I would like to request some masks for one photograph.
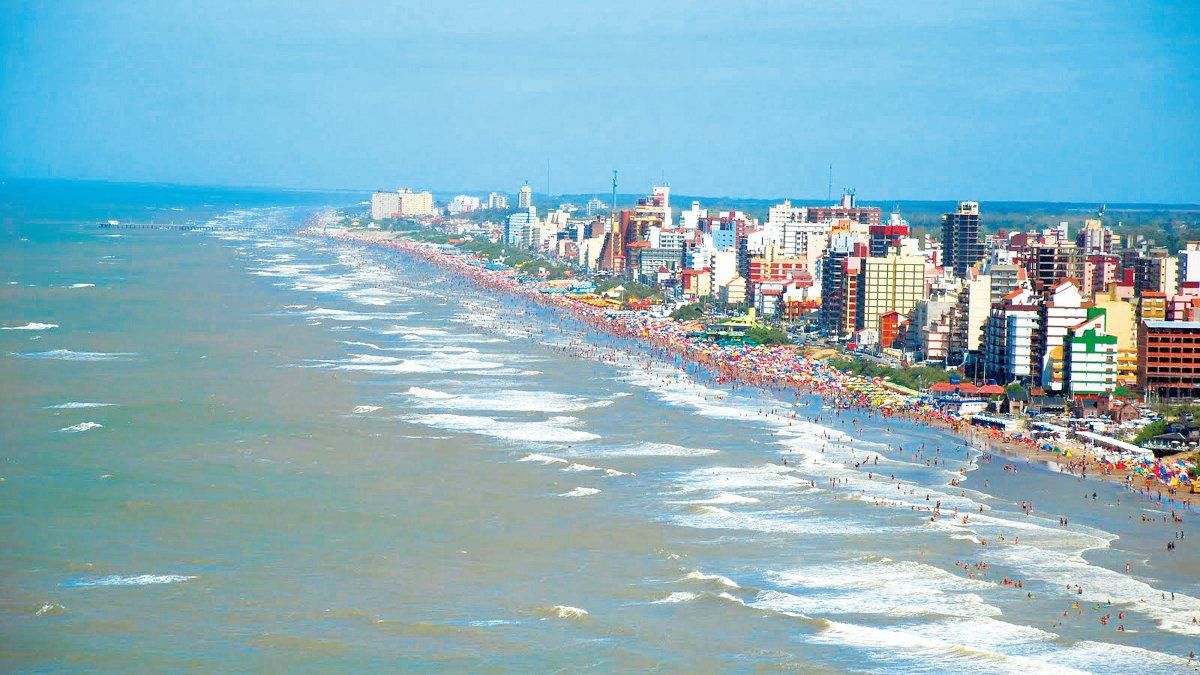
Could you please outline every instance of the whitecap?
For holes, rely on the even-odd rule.
[[[651,604],[674,604],[692,601],[701,596],[699,593],[689,592],[673,592],[658,600],[652,602]]]
[[[991,582],[965,578],[923,563],[883,559],[875,561],[850,561],[833,565],[823,565],[767,573],[767,577],[779,586],[788,589],[804,589],[803,593],[795,594],[776,591],[763,592],[753,606],[811,616],[827,616],[833,614],[877,614],[887,616],[916,616],[937,615],[970,618],[975,617],[998,616],[1002,613],[999,608],[988,604],[973,591],[995,587]]]
[[[516,461],[523,462],[535,462],[545,464],[568,463],[567,460],[555,456],[532,453],[527,455]]]
[[[619,457],[652,457],[656,456],[671,457],[694,457],[718,454],[718,450],[703,448],[690,448],[668,443],[643,443],[638,445],[596,450],[593,454],[600,456]]]
[[[125,576],[113,575],[89,579],[82,579],[66,582],[62,585],[69,587],[127,586],[140,586],[178,583],[196,578],[195,576],[171,574],[163,575],[142,574],[144,575]]]
[[[560,618],[577,619],[585,617],[590,613],[582,608],[562,605],[556,605],[552,607],[540,609],[538,613]]]
[[[454,398],[454,395],[430,389],[415,386],[409,388],[405,393],[410,396],[417,398],[428,399],[447,399]]]
[[[558,494],[557,496],[564,497],[579,497],[590,496],[602,492],[598,489],[585,487],[577,487],[567,492]]]
[[[0,327],[0,330],[4,330],[13,331],[17,330],[26,331],[37,331],[53,329],[59,327],[59,324],[48,323],[30,322],[20,326],[4,326]]]
[[[1079,673],[1084,671],[1047,664],[1042,657],[1028,657],[1004,653],[1014,645],[1051,640],[1055,635],[1027,626],[1019,626],[988,618],[969,621],[958,620],[930,626],[934,631],[927,631],[918,626],[884,628],[829,621],[822,631],[809,639],[818,643],[843,645],[871,651],[880,659],[896,668],[896,661],[920,665],[923,670],[948,670],[961,671],[974,670],[982,666],[988,671],[1054,673]],[[964,630],[973,625],[969,635],[981,637],[981,642],[969,639]]]
[[[94,422],[88,421],[62,428],[58,430],[59,432],[74,433],[84,432],[92,429],[101,428],[103,425]]]
[[[354,408],[353,411],[354,414],[366,414],[377,411],[382,409],[382,406],[360,405]]]
[[[695,570],[691,570],[684,576],[684,580],[703,581],[712,581],[728,588],[740,588],[739,584],[735,582],[728,577],[716,574],[708,574]]]
[[[612,401],[606,400],[595,401],[586,398],[548,391],[531,391],[508,389],[492,392],[467,395],[453,395],[413,386],[405,393],[415,399],[415,404],[425,407],[454,410],[479,410],[513,412],[542,412],[546,413],[571,412],[609,405]],[[463,370],[469,374],[470,370]]]
[[[450,430],[475,433],[505,440],[546,443],[566,443],[590,441],[600,438],[596,434],[572,428],[579,420],[567,417],[552,417],[543,422],[510,420],[450,414],[430,414],[428,415],[410,415],[403,419],[418,423]]]
[[[90,402],[75,402],[74,401],[45,407],[48,409],[81,409],[90,408],[107,407],[117,405],[112,403]]]
[[[38,360],[88,361],[109,361],[126,359],[137,355],[136,353],[120,352],[97,352],[75,351],[63,349],[56,349],[51,351],[38,352],[16,353],[19,358]]]
[[[710,498],[697,500],[670,502],[678,504],[694,504],[703,505],[707,504],[718,505],[747,504],[751,504],[760,503],[759,499],[734,493],[722,492]]]

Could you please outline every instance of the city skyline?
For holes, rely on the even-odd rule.
[[[1200,200],[1197,124],[1197,9],[1169,3],[1107,8],[1079,4],[981,9],[926,3],[899,9],[875,2],[835,9],[801,5],[758,4],[735,16],[712,5],[667,4],[648,14],[616,5],[573,8],[540,3],[523,9],[443,3],[385,10],[371,5],[288,8],[273,4],[165,10],[133,2],[92,7],[58,5],[7,7],[2,32],[7,68],[0,90],[10,104],[0,115],[0,174],[23,177],[366,190],[401,182],[450,192],[495,189],[525,177],[540,194],[549,163],[553,193],[606,193],[608,171],[617,166],[631,194],[663,178],[689,193],[767,197],[826,194],[829,163],[834,164],[834,192],[851,185],[874,199],[1184,203]]]

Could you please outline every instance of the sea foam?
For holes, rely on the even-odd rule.
[[[122,352],[99,352],[77,351],[61,349],[47,351],[20,353],[14,354],[20,358],[36,360],[88,361],[110,361],[126,359],[137,355],[136,353]]]
[[[82,579],[65,582],[63,586],[78,588],[106,586],[141,586],[178,583],[196,578],[195,576],[171,574],[163,575],[142,574],[144,575],[125,576],[113,575],[89,579]]]
[[[0,327],[0,330],[13,331],[37,331],[53,329],[59,327],[59,324],[47,323],[32,322],[17,326],[4,326]]]
[[[59,432],[72,433],[78,433],[88,431],[92,429],[101,428],[103,425],[94,422],[88,421],[62,428],[58,430]]]

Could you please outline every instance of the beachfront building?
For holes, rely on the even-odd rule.
[[[847,338],[857,327],[859,292],[859,280],[862,270],[862,262],[868,252],[866,242],[851,235],[842,235],[834,242],[822,261],[821,278],[821,304],[818,316],[818,328],[822,334],[835,339]]]
[[[1093,307],[1088,310],[1086,320],[1071,328],[1065,339],[1064,349],[1066,357],[1064,379],[1066,391],[1073,397],[1106,395],[1113,393],[1117,385],[1117,336],[1107,334],[1105,310]]]
[[[504,240],[508,245],[523,246],[528,236],[527,230],[537,222],[536,207],[531,206],[525,209],[509,215],[506,221]]]
[[[758,286],[765,282],[772,281],[784,281],[807,269],[806,260],[781,256],[778,248],[774,246],[768,246],[764,255],[751,257],[748,264],[747,275],[747,283],[748,293],[752,300],[756,295]]]
[[[746,283],[744,277],[736,276],[724,285],[720,287],[719,297],[722,303],[729,305],[740,305],[746,303]]]
[[[430,192],[415,192],[407,188],[402,188],[394,192],[376,192],[372,194],[371,209],[371,216],[373,220],[381,220],[400,217],[431,216],[435,213],[433,198]]]
[[[925,281],[925,258],[916,251],[916,240],[907,239],[908,246],[890,248],[885,257],[867,257],[863,262],[862,282],[859,287],[860,298],[857,307],[856,328],[880,330],[879,319],[886,312],[895,311],[907,317],[919,301],[927,297],[927,289]]]
[[[984,333],[984,362],[986,377],[1002,383],[1017,381],[1028,381],[1036,375],[1033,352],[1035,334],[1039,331],[1041,314],[1040,310],[1041,298],[1030,290],[1022,288],[1013,291],[992,309]]]
[[[373,192],[371,202],[371,219],[377,221],[397,217],[399,213],[399,197],[398,193],[392,192]]]
[[[711,296],[713,292],[712,273],[709,268],[701,269],[683,269],[680,274],[680,291],[682,295],[695,298],[703,298]]]
[[[1200,398],[1200,322],[1190,321],[1180,321],[1142,320],[1139,329],[1138,383],[1149,397],[1165,401],[1174,401]]]
[[[427,191],[423,192],[416,192],[407,188],[398,189],[399,201],[399,216],[403,217],[416,216],[430,216],[436,214],[432,193]]]
[[[956,305],[953,301],[946,299],[929,299],[918,302],[911,314],[910,338],[912,351],[916,352],[917,360],[929,362],[947,363],[949,356],[950,346],[952,339],[952,328],[951,313]]]
[[[738,269],[738,259],[737,252],[732,250],[714,251],[711,256],[714,287],[720,288],[726,285],[735,278],[739,276]]]
[[[1045,293],[1040,308],[1039,337],[1034,350],[1035,365],[1038,369],[1034,374],[1040,374],[1040,385],[1051,392],[1064,392],[1064,376],[1065,360],[1064,349],[1065,339],[1071,329],[1088,318],[1088,309],[1092,304],[1085,301],[1075,280],[1067,279],[1057,283]]]
[[[1114,285],[1107,292],[1097,295],[1093,306],[1105,310],[1105,332],[1117,338],[1116,361],[1117,384],[1129,387],[1136,385],[1138,378],[1138,335],[1135,303],[1119,297],[1118,287]]]
[[[649,247],[641,250],[638,258],[639,272],[645,279],[652,279],[656,274],[664,269],[668,272],[675,272],[683,268],[683,249],[679,247]]]
[[[951,314],[951,332],[949,341],[947,358],[949,362],[957,365],[963,363],[969,354],[977,354],[981,349],[984,328],[991,309],[992,279],[990,275],[981,273],[978,265],[970,268],[967,276],[957,294],[957,300]]]

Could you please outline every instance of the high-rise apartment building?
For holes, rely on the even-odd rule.
[[[1165,401],[1200,398],[1200,322],[1181,321],[1143,320],[1139,326],[1138,343],[1139,350],[1138,367],[1138,383],[1147,394]]]
[[[944,249],[943,254],[943,265],[953,270],[959,277],[966,276],[967,269],[985,257],[985,247],[980,235],[980,212],[978,203],[965,201],[960,203],[956,211],[942,216],[943,234],[942,241]]]
[[[818,325],[821,333],[834,338],[847,337],[855,330],[858,312],[857,307],[859,295],[858,287],[862,270],[862,261],[867,255],[867,243],[848,235],[844,235],[835,240],[822,260],[821,281],[822,300],[818,316]]]
[[[1177,258],[1170,256],[1168,251],[1164,248],[1157,248],[1149,251],[1133,260],[1133,264],[1135,284],[1135,292],[1140,295],[1150,292],[1160,292],[1169,298],[1178,292],[1178,274],[1180,266]]]
[[[870,255],[874,257],[881,257],[887,255],[887,249],[891,246],[896,245],[900,239],[909,237],[911,232],[909,223],[897,213],[892,213],[887,223],[869,225],[869,243]]]
[[[925,267],[925,257],[909,253],[893,247],[884,257],[869,257],[864,260],[862,281],[859,287],[858,317],[856,322],[859,329],[880,330],[879,319],[885,312],[894,311],[907,316],[921,299],[926,298]]]
[[[506,210],[509,208],[509,199],[507,195],[499,193],[493,192],[488,195],[487,209]]]
[[[415,192],[407,188],[402,188],[393,193],[385,192],[375,192],[372,196],[371,216],[373,220],[382,220],[387,218],[434,215],[435,211],[432,194],[428,192]]]
[[[1088,310],[1086,320],[1071,328],[1066,337],[1064,347],[1066,364],[1064,378],[1066,391],[1073,396],[1090,396],[1111,394],[1117,386],[1117,336],[1107,334],[1105,326],[1106,315],[1104,309],[1094,307]]]
[[[1040,309],[1040,331],[1034,347],[1034,375],[1041,374],[1040,385],[1048,390],[1059,392],[1064,390],[1065,355],[1064,350],[1065,340],[1071,329],[1087,319],[1090,302],[1085,301],[1079,288],[1073,280],[1068,279],[1059,282],[1045,292]]]
[[[1036,375],[1036,365],[1033,353],[1035,339],[1040,327],[1040,298],[1029,289],[1019,288],[1010,293],[994,306],[985,328],[984,339],[984,360],[986,376],[1001,383],[1016,381],[1027,381]]]
[[[532,190],[528,184],[523,184],[519,191],[518,200],[518,210],[526,210],[532,206]]]

